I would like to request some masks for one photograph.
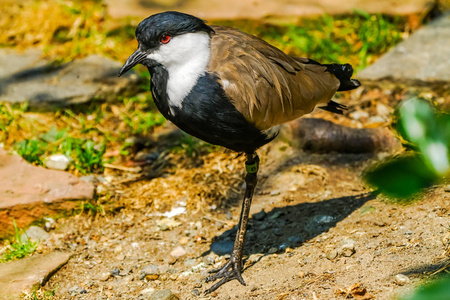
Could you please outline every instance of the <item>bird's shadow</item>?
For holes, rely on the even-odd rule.
[[[266,213],[261,213],[254,214],[250,217],[247,229],[247,234],[245,242],[244,253],[248,257],[252,254],[273,252],[275,249],[280,252],[289,247],[294,249],[301,246],[309,240],[327,231],[355,211],[364,205],[369,200],[375,199],[377,193],[364,193],[357,195],[332,198],[318,202],[310,203],[302,203],[281,207],[277,207]],[[219,236],[213,238],[210,249],[204,252],[201,256],[206,256],[213,252],[222,255],[231,250],[238,226],[234,226],[233,228],[224,232]]]

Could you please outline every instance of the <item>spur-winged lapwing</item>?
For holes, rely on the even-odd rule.
[[[251,203],[256,184],[259,159],[255,151],[276,137],[276,126],[309,113],[317,106],[335,113],[342,113],[343,105],[331,101],[332,96],[338,91],[352,90],[360,86],[359,82],[351,78],[353,70],[350,64],[321,64],[310,59],[290,56],[260,39],[233,28],[206,25],[204,21],[196,17],[178,12],[165,12],[150,16],[139,24],[136,30],[136,37],[139,44],[138,48],[128,59],[120,71],[119,77],[139,63],[147,66],[151,76],[151,91],[157,107],[164,116],[184,131],[209,143],[219,145],[246,155],[246,187],[236,239],[229,261],[222,267],[212,271],[206,282],[221,279],[205,292],[212,292],[226,282],[235,279],[246,285],[241,275],[242,267],[243,246]]]

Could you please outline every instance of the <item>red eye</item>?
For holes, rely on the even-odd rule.
[[[166,44],[171,40],[171,36],[167,35],[162,35],[160,39],[160,42],[164,44]]]

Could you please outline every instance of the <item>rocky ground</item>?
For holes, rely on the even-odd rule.
[[[237,195],[244,190],[239,185],[231,196],[221,203],[206,205],[200,198],[192,199],[199,203],[197,211],[187,208],[187,198],[178,196],[164,199],[168,212],[153,208],[151,195],[146,195],[147,202],[138,209],[123,207],[114,215],[92,217],[85,214],[57,221],[49,239],[40,246],[42,252],[59,251],[74,253],[72,259],[53,276],[42,290],[56,290],[56,299],[172,299],[151,295],[156,291],[168,289],[182,299],[389,299],[408,292],[431,274],[448,265],[450,234],[450,195],[448,187],[435,187],[426,192],[416,201],[407,205],[398,205],[376,196],[367,189],[360,180],[360,172],[376,158],[367,155],[309,154],[296,151],[283,142],[276,142],[262,150],[261,180],[254,200],[245,251],[246,257],[244,276],[248,286],[242,286],[236,281],[230,282],[208,296],[201,294],[209,285],[202,281],[209,270],[224,263],[231,248],[240,209]],[[229,166],[235,166],[237,174],[242,175],[240,160],[228,155],[211,155],[207,171],[217,174]],[[163,184],[159,188],[175,193],[176,186]],[[145,180],[137,184],[142,188],[151,184]],[[229,171],[224,171],[224,178],[231,176]],[[193,182],[187,184],[195,184],[196,175],[192,174]]]

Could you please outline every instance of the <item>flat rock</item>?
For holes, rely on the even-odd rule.
[[[105,57],[93,55],[64,64],[56,65],[49,60],[42,58],[42,52],[37,49],[29,49],[23,52],[18,52],[13,49],[0,49],[0,100],[10,102],[20,102],[29,101],[31,105],[40,105],[44,103],[63,106],[73,103],[79,103],[88,101],[94,98],[108,99],[126,91],[135,88],[139,79],[135,73],[125,74],[121,79],[117,76],[122,64]]]
[[[5,300],[22,299],[21,294],[24,292],[31,292],[46,283],[48,279],[68,261],[71,255],[67,253],[55,252],[47,254],[36,255],[19,260],[0,264],[0,300]]]
[[[25,227],[35,220],[44,216],[61,210],[72,209],[79,204],[75,201],[65,201],[63,200],[91,199],[93,196],[94,187],[92,183],[86,182],[69,173],[55,170],[49,170],[42,167],[31,165],[19,156],[9,154],[0,148],[0,235],[6,235],[12,233],[13,229],[13,219],[15,219],[18,227]]]
[[[374,81],[384,79],[393,79],[397,81],[441,82],[446,82],[450,81],[450,13],[422,27],[407,39],[392,49],[370,66],[358,73],[358,79]]]
[[[345,0],[341,1],[329,0],[305,1],[279,0],[261,0],[249,1],[235,0],[221,1],[199,0],[133,0],[129,1],[121,0],[106,0],[109,14],[116,18],[133,16],[146,17],[152,14],[170,10],[176,10],[195,15],[208,20],[217,19],[260,19],[273,16],[279,18],[297,16],[306,16],[328,14],[335,14],[352,13],[356,8],[371,13],[404,14],[423,13],[429,9],[432,3],[428,0],[382,0],[376,1],[354,0]]]

